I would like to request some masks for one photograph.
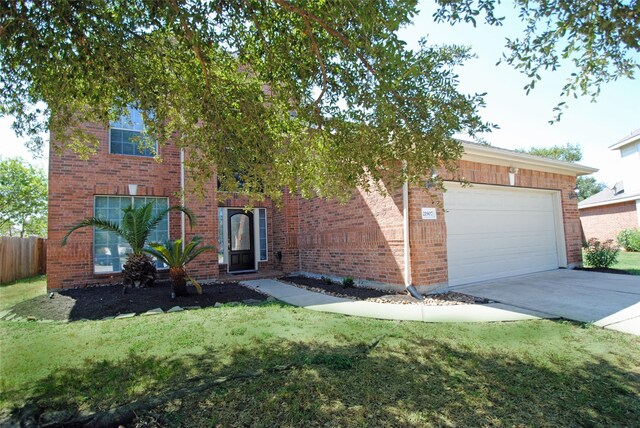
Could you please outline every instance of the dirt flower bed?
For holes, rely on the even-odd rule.
[[[268,296],[242,286],[235,282],[215,283],[202,283],[203,294],[198,295],[193,286],[188,287],[189,296],[171,298],[171,287],[169,281],[158,281],[153,287],[143,288],[130,288],[123,294],[123,285],[97,286],[63,290],[31,299],[20,303],[12,308],[11,312],[20,317],[41,320],[67,320],[72,321],[84,319],[95,320],[127,313],[142,313],[160,307],[164,312],[177,305],[184,308],[199,306],[200,308],[213,306],[218,303],[265,301]]]
[[[348,298],[353,300],[368,301],[380,303],[407,304],[418,304],[434,306],[443,306],[469,304],[481,304],[492,303],[491,301],[456,292],[450,292],[427,295],[423,301],[417,299],[405,292],[397,292],[359,287],[344,287],[340,284],[326,281],[320,279],[302,276],[288,276],[279,279],[297,287],[337,297]]]

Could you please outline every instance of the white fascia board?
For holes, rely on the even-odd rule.
[[[632,201],[640,201],[640,194],[636,194],[628,197],[617,199],[598,202],[589,204],[579,205],[578,210],[587,208],[603,206],[610,205]]]
[[[610,146],[609,147],[610,150],[615,150],[620,149],[625,146],[636,142],[640,141],[640,132],[636,131],[637,132],[631,135],[632,136],[627,137],[620,141]]]
[[[543,157],[487,146],[462,142],[464,152],[462,156],[462,160],[477,162],[481,163],[505,166],[567,175],[578,176],[591,174],[597,172],[598,169],[574,163],[545,158]]]

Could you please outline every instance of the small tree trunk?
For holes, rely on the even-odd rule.
[[[170,268],[170,275],[172,282],[172,289],[175,296],[188,296],[186,285],[186,270],[182,267],[175,268]]]

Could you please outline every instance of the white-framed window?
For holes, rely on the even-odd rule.
[[[127,256],[131,251],[129,244],[121,237],[112,232],[99,230],[94,228],[93,252],[94,256],[94,274],[122,272],[122,266],[126,261]],[[130,206],[139,207],[152,202],[154,215],[168,207],[168,198],[154,197],[110,196],[94,196],[94,217],[107,220],[120,224],[122,219],[122,209]],[[169,237],[169,218],[168,214],[150,233],[148,242],[166,242]],[[157,262],[156,267],[161,268],[166,267],[161,262]]]
[[[115,154],[120,154],[137,156],[152,157],[157,153],[157,142],[152,144],[145,132],[145,128],[141,111],[134,108],[129,108],[128,113],[120,117],[118,120],[110,122],[110,153]]]
[[[266,208],[259,208],[255,211],[257,211],[258,224],[259,256],[258,261],[268,261],[268,235],[267,231]]]

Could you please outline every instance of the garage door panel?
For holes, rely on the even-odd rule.
[[[447,229],[447,242],[450,284],[454,285],[557,268],[559,264],[556,243],[556,217],[552,193],[510,188],[493,188],[485,186],[467,188],[454,188],[445,193],[445,218]]]

